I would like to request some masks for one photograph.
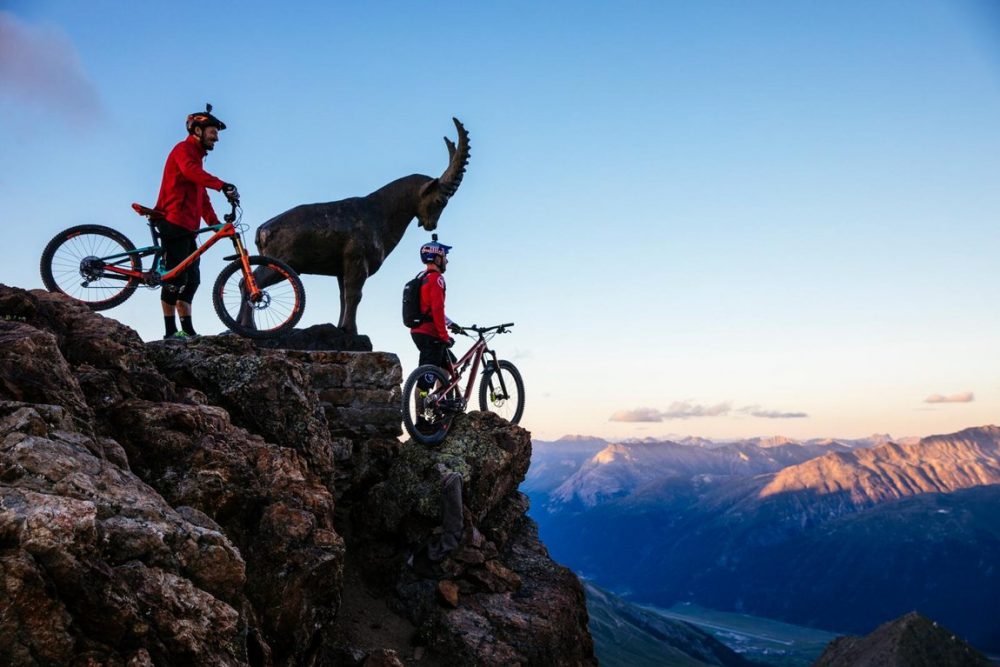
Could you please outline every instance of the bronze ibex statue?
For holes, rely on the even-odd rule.
[[[300,205],[269,220],[259,227],[256,234],[256,244],[261,254],[283,260],[298,273],[336,276],[339,282],[341,307],[338,325],[347,333],[357,334],[356,316],[365,281],[378,270],[386,258],[399,242],[411,220],[416,216],[419,226],[429,231],[435,229],[442,211],[461,183],[470,154],[468,134],[460,121],[453,117],[458,134],[457,146],[445,136],[450,158],[447,168],[439,178],[415,174],[398,179],[364,197],[354,197],[334,202]],[[266,285],[267,275],[257,279]]]

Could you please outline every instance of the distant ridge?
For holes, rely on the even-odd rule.
[[[914,444],[902,445],[890,442],[868,449],[834,452],[780,471],[759,493],[761,498],[783,493],[808,491],[821,495],[844,494],[856,505],[869,505],[923,493],[941,493],[969,487],[1000,483],[1000,426],[983,426],[948,435],[930,436]]]
[[[584,442],[605,441],[604,439],[594,436],[575,434],[573,435],[565,435],[556,440],[557,443],[574,442]]]
[[[914,608],[926,612],[986,651],[1000,651],[1000,583],[994,567],[1000,560],[1000,426],[987,425],[908,442],[864,440],[866,447],[850,447],[839,441],[766,447],[746,442],[711,448],[670,443],[609,444],[559,483],[553,467],[544,493],[531,490],[532,513],[554,558],[607,587],[628,592],[633,599],[666,608],[680,601],[800,624],[862,634]]]
[[[864,637],[847,636],[834,639],[812,667],[988,667],[992,664],[983,654],[948,630],[916,612],[912,612],[902,617],[879,626],[876,630]]]

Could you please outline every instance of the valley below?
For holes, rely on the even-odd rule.
[[[707,441],[610,443],[593,437],[534,444],[533,461],[521,490],[531,497],[531,512],[553,557],[596,585],[662,616],[694,623],[742,655],[766,664],[809,664],[837,634],[866,634],[885,622],[916,611],[944,625],[983,651],[1000,651],[1000,630],[994,621],[1000,611],[1000,473],[1000,427],[984,426],[946,435],[896,442],[884,435],[860,440],[794,441],[780,438],[719,443]]]

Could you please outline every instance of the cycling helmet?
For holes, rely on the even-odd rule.
[[[213,108],[211,104],[206,104],[205,111],[192,113],[187,116],[186,125],[188,133],[193,135],[195,127],[217,127],[220,131],[226,129],[226,125],[211,114]]]
[[[442,257],[446,256],[452,247],[442,244],[437,241],[437,234],[433,234],[431,242],[424,244],[420,249],[420,256],[423,263],[428,263],[433,262],[435,257],[441,256]]]

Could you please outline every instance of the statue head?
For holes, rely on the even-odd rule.
[[[458,146],[446,137],[444,139],[449,152],[449,164],[442,175],[429,181],[421,187],[417,211],[418,226],[430,231],[436,229],[439,217],[450,199],[457,190],[462,180],[470,156],[468,134],[458,118],[452,118],[458,133]]]

